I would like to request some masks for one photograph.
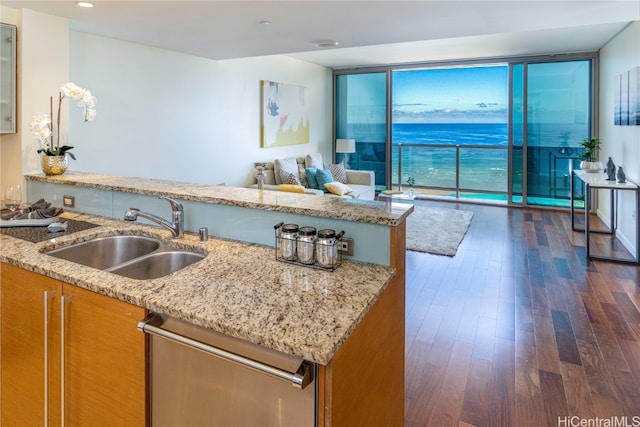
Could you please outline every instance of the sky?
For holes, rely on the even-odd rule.
[[[508,118],[508,68],[505,64],[495,66],[393,71],[393,123],[506,123]]]

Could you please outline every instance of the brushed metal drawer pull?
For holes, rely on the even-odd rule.
[[[288,372],[280,369],[260,362],[193,339],[167,330],[153,324],[154,321],[162,321],[159,315],[152,313],[143,320],[139,322],[137,328],[143,332],[161,337],[171,341],[200,351],[271,376],[277,379],[289,382],[296,388],[303,389],[313,380],[312,375],[313,367],[310,362],[304,361],[295,373]]]

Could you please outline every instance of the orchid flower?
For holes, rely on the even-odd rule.
[[[91,94],[89,90],[82,88],[71,82],[67,82],[60,87],[60,91],[58,99],[58,107],[57,118],[54,129],[54,124],[52,120],[53,112],[48,113],[38,113],[33,116],[30,126],[32,135],[42,147],[38,152],[50,156],[54,156],[63,155],[68,152],[69,156],[75,159],[75,156],[69,150],[73,148],[72,146],[60,146],[60,120],[62,100],[66,97],[79,100],[77,105],[83,109],[85,122],[93,120],[96,115],[95,105],[97,104],[97,98]],[[57,130],[57,144],[54,149],[54,134]],[[53,98],[51,96],[51,110],[53,110]]]

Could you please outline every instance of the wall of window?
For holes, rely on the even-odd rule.
[[[577,166],[581,152],[579,142],[595,133],[593,127],[594,81],[595,53],[549,57],[507,58],[489,63],[466,62],[429,64],[408,67],[384,67],[366,70],[335,70],[335,138],[356,138],[357,152],[350,155],[351,168],[374,171],[379,188],[406,188],[409,178],[414,178],[417,192],[460,198],[480,198],[514,204],[568,206],[570,168]]]

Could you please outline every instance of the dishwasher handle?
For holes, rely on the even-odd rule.
[[[260,362],[193,339],[162,328],[152,323],[162,320],[156,313],[152,313],[143,320],[140,321],[137,326],[138,330],[149,334],[158,336],[179,344],[192,348],[256,371],[290,383],[296,388],[303,389],[313,381],[313,365],[309,362],[303,361],[297,371],[293,373]]]

